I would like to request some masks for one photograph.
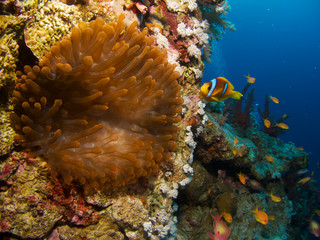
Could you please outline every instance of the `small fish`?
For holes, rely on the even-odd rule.
[[[219,168],[218,172],[218,176],[222,178],[223,180],[226,176],[226,171],[224,170],[220,170]]]
[[[320,225],[317,221],[313,220],[311,220],[309,227],[310,232],[315,236],[318,237],[320,237]]]
[[[193,126],[196,125],[197,121],[193,118],[192,117],[189,121],[189,125]]]
[[[244,76],[247,78],[247,82],[251,84],[255,83],[256,79],[256,78],[250,76],[250,74],[247,75],[249,76]]]
[[[274,157],[272,156],[267,155],[265,156],[267,161],[272,162],[274,161]]]
[[[233,154],[235,155],[239,155],[241,158],[243,155],[242,151],[241,151],[236,148],[235,148],[233,149],[232,150]]]
[[[238,152],[237,152],[240,157],[243,157],[243,155],[242,151],[238,150]]]
[[[208,150],[211,152],[215,151],[216,149],[215,148],[211,146]]]
[[[287,116],[289,115],[285,114],[281,117],[283,118],[287,118]]]
[[[316,172],[312,171],[311,176],[311,178],[313,178],[315,173]]]
[[[256,222],[257,221],[262,224],[265,225],[269,224],[268,223],[268,216],[266,212],[259,210],[258,211],[258,207],[255,208],[257,209],[250,211],[253,212],[255,215]]]
[[[212,126],[214,124],[211,122],[207,125]]]
[[[297,147],[297,150],[300,151],[304,151],[304,148],[302,147]]]
[[[228,80],[223,77],[217,77],[217,78],[205,83],[201,86],[200,94],[205,100],[210,102],[217,101],[223,101],[229,98],[238,99],[239,99],[243,96],[240,92],[234,91],[234,87]]]
[[[228,239],[230,235],[230,231],[226,224],[222,219],[221,221],[222,215],[216,216],[211,215],[214,220],[214,233],[210,232],[209,233],[209,237],[213,240],[226,240]]]
[[[240,181],[243,185],[245,185],[247,180],[250,178],[245,174],[242,174],[241,172],[237,174]]]
[[[302,175],[309,172],[309,170],[307,169],[302,169],[298,171],[297,172],[298,175]]]
[[[272,201],[277,202],[281,202],[281,197],[279,197],[275,195],[274,196],[272,192],[268,195],[270,196]]]
[[[310,180],[312,178],[308,177],[304,177],[306,178],[303,178],[296,183],[300,184],[304,184]]]
[[[318,210],[315,210],[315,212],[319,217],[320,215],[320,210],[316,209]]]
[[[233,148],[232,151],[234,155],[237,155],[238,151],[236,148]]]
[[[239,140],[236,136],[234,140],[234,145],[237,145],[239,142]]]
[[[276,126],[283,129],[289,129],[289,126],[287,124],[283,123],[277,123]]]
[[[232,221],[232,215],[229,213],[223,212],[223,214],[222,214],[224,219],[225,219],[226,222],[231,223]]]
[[[317,168],[320,168],[320,163],[318,161],[317,164]]]
[[[271,96],[269,96],[269,97],[274,103],[279,104],[279,99],[275,97]]]
[[[263,188],[261,184],[257,181],[253,179],[249,179],[248,182],[249,187],[250,187],[255,190],[263,190]]]
[[[270,128],[271,124],[271,122],[267,119],[262,120],[264,121],[264,124],[266,128]]]

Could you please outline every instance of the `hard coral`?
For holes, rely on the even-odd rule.
[[[180,121],[182,99],[179,91],[180,87],[176,80],[179,75],[167,61],[166,51],[152,45],[153,38],[146,36],[147,30],[138,31],[136,21],[126,28],[121,15],[117,23],[106,24],[99,18],[87,24],[81,23],[73,29],[71,35],[63,40],[54,44],[39,65],[24,67],[24,74],[20,73],[20,78],[16,86],[12,99],[16,106],[12,119],[13,125],[18,134],[14,139],[25,147],[46,158],[55,175],[59,173],[68,184],[73,180],[77,180],[86,187],[107,186],[121,186],[135,181],[140,177],[156,173],[161,162],[171,157],[169,153],[177,148],[175,141],[177,129],[173,124]]]

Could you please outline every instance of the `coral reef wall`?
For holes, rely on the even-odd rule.
[[[53,238],[68,239],[85,237],[89,239],[154,239],[175,238],[177,219],[174,215],[178,208],[173,201],[178,195],[178,191],[191,181],[193,171],[188,162],[192,163],[192,153],[195,146],[189,131],[184,128],[188,125],[189,116],[200,109],[197,86],[191,83],[200,82],[203,65],[199,52],[204,45],[208,29],[197,5],[183,12],[169,10],[165,2],[83,1],[67,1],[5,1],[1,8],[3,31],[0,39],[2,48],[10,51],[1,51],[1,89],[1,116],[2,122],[0,174],[1,189],[0,236],[14,238]],[[105,48],[111,48],[110,54],[140,54],[140,58],[113,59],[113,65],[102,57],[97,54],[102,47],[102,39],[117,42],[114,46],[106,44]],[[102,152],[130,164],[130,167],[120,174],[120,165],[113,164],[109,174],[97,159]],[[176,22],[191,12],[195,13],[193,17],[184,21],[194,30],[187,35],[178,35]],[[183,105],[183,120],[179,123],[182,99],[179,92],[194,93],[194,100]],[[138,181],[124,187],[114,186],[108,190],[90,188],[85,193],[79,183],[92,186],[101,185],[121,185]],[[122,24],[103,25],[118,19],[121,13],[126,14]],[[97,75],[90,73],[90,68],[96,68],[96,73],[105,76],[99,82]],[[97,62],[103,62],[110,67],[105,70]],[[185,90],[179,91],[176,78]],[[16,132],[10,127],[10,114]],[[20,134],[15,139],[19,144],[13,144],[13,135]],[[72,80],[73,86],[64,83],[66,79]],[[138,66],[132,63],[140,63],[142,59],[147,62]],[[124,69],[116,75],[116,67]],[[203,35],[203,40],[199,41],[198,32]],[[185,61],[180,59],[180,54],[186,55]],[[115,112],[112,117],[104,112]],[[147,13],[143,13],[143,6],[147,8]],[[67,134],[77,130],[74,136]],[[168,25],[166,15],[171,17]],[[93,21],[90,25],[81,22]],[[139,25],[130,25],[137,20]],[[184,53],[178,53],[181,46]],[[70,165],[70,159],[77,160]],[[124,95],[130,96],[130,102]],[[172,40],[172,33],[177,33]],[[25,154],[26,147],[30,153]],[[95,20],[100,17],[104,20]],[[110,88],[103,87],[109,84]]]
[[[304,230],[309,226],[307,219],[314,215],[310,207],[319,208],[317,191],[312,180],[304,184],[296,184],[306,176],[305,169],[308,165],[308,153],[296,148],[293,143],[285,143],[263,131],[250,107],[241,114],[244,125],[226,103],[205,103],[200,100],[199,91],[205,60],[211,55],[210,41],[221,38],[224,30],[235,28],[224,16],[230,8],[227,1],[183,1],[121,1],[78,0],[28,1],[7,0],[0,3],[0,58],[0,124],[1,129],[0,166],[0,238],[19,239],[208,239],[213,229],[211,215],[230,214],[234,220],[226,225],[231,231],[229,239],[293,239],[298,235],[308,239],[311,234]],[[257,207],[275,219],[264,225],[256,221],[252,211]],[[126,17],[115,23],[122,13]],[[276,203],[270,195],[280,198]]]

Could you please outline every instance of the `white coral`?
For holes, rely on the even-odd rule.
[[[144,231],[147,232],[148,236],[150,237],[152,234],[152,222],[148,221],[150,222],[144,222],[143,225]]]
[[[191,173],[189,174],[193,175],[193,169],[189,164],[185,164],[183,167],[184,172],[187,173]]]
[[[183,187],[187,185],[192,181],[192,177],[188,177],[179,182],[179,184]]]
[[[200,69],[196,68],[191,68],[191,70],[195,73],[195,77],[198,79],[201,79],[203,75],[203,73]]]
[[[201,57],[201,51],[195,44],[191,44],[187,49],[187,53],[188,52],[190,56],[193,56],[197,58],[198,59],[202,58]]]
[[[198,5],[197,7],[197,4],[195,0],[189,0],[188,3],[189,1],[188,5],[188,9],[192,12],[197,9]]]
[[[176,12],[181,11],[180,4],[176,1],[171,0],[167,0],[166,2],[167,4],[167,8],[172,12]]]

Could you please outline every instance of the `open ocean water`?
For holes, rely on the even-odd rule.
[[[255,101],[263,107],[266,94],[274,96],[280,100],[279,104],[270,103],[270,112],[276,120],[284,114],[291,115],[286,122],[291,128],[279,137],[286,142],[293,141],[297,147],[303,147],[310,155],[310,173],[315,170],[315,179],[320,183],[320,170],[317,166],[317,162],[320,161],[320,30],[320,0],[301,1],[297,0],[233,0],[229,2],[231,9],[227,16],[227,20],[231,21],[236,26],[236,31],[232,32],[227,30],[221,41],[213,43],[212,63],[205,66],[203,82],[207,82],[213,78],[223,76],[233,83],[236,91],[241,91],[247,83],[244,75],[249,74],[256,78],[256,83],[250,88],[255,88]]]

